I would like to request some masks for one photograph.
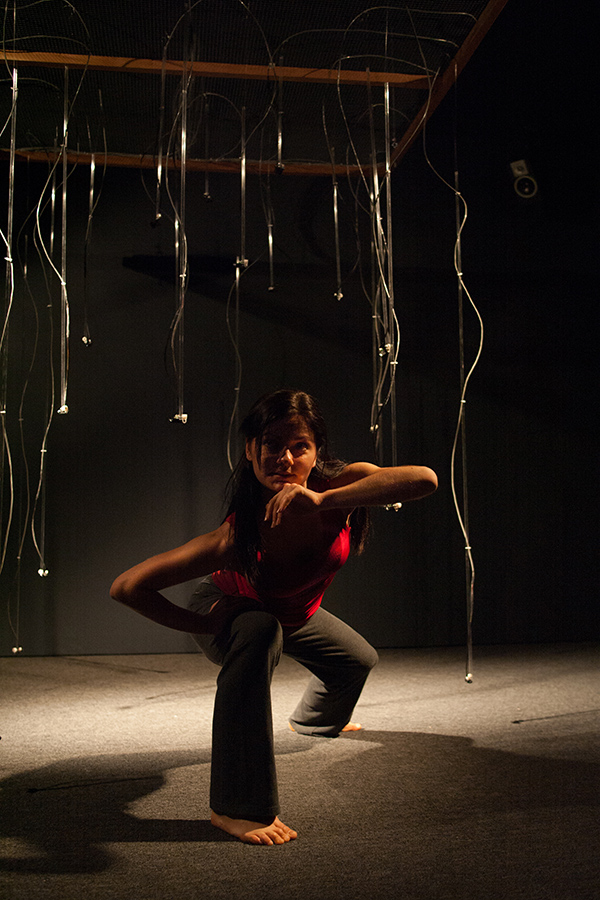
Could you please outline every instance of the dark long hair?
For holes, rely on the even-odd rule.
[[[301,418],[313,434],[317,450],[317,461],[308,481],[325,483],[340,473],[346,465],[343,461],[330,456],[327,445],[327,431],[323,417],[315,400],[307,393],[296,390],[280,390],[261,397],[252,407],[241,423],[240,430],[245,442],[256,441],[256,448],[260,459],[264,433],[277,422],[295,417]],[[245,448],[233,472],[227,486],[228,516],[235,513],[233,552],[236,569],[240,571],[252,585],[256,585],[259,577],[258,554],[261,542],[257,514],[262,502],[262,489],[254,473],[251,461],[246,459]],[[350,520],[351,530],[351,549],[358,554],[364,549],[369,529],[369,516],[366,508],[360,507],[353,510]]]

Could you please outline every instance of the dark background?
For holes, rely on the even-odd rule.
[[[464,276],[485,324],[484,354],[471,382],[467,406],[470,536],[476,567],[474,639],[479,644],[598,640],[597,339],[596,254],[597,165],[589,121],[588,57],[580,23],[560,10],[528,0],[511,0],[426,129],[426,155],[443,178],[453,183],[455,142],[461,188],[470,209],[462,243]],[[83,278],[83,251],[87,212],[87,172],[75,171],[70,180],[69,265],[73,335],[67,416],[55,416],[48,445],[46,561],[50,574],[43,580],[28,536],[18,579],[15,539],[11,538],[2,584],[24,654],[77,654],[186,651],[193,648],[189,637],[162,629],[110,601],[107,588],[121,569],[217,525],[222,513],[221,496],[228,475],[226,437],[234,396],[235,363],[226,325],[227,300],[239,245],[239,185],[236,176],[211,175],[212,203],[203,202],[204,175],[188,178],[190,282],[186,314],[185,426],[169,423],[177,408],[163,356],[173,311],[172,234],[167,223],[151,227],[153,209],[138,172],[107,170],[93,226],[86,283]],[[457,288],[452,262],[455,228],[454,195],[427,165],[422,140],[412,148],[393,175],[396,302],[402,335],[398,390],[399,462],[428,464],[438,472],[441,487],[434,496],[396,512],[376,511],[372,543],[365,555],[348,563],[329,591],[326,604],[379,647],[460,644],[465,640],[466,602],[464,551],[450,491],[450,459],[459,399]],[[371,397],[370,311],[355,277],[346,276],[343,301],[336,299],[330,180],[283,176],[275,181],[277,290],[269,292],[265,262],[247,271],[241,295],[242,411],[262,392],[285,386],[305,388],[320,399],[337,453],[347,459],[373,458],[368,426]],[[45,399],[44,340],[24,410],[26,441],[39,448]],[[266,238],[258,181],[248,178],[248,257],[252,262],[264,254]],[[22,302],[10,352],[24,375],[33,314]],[[540,188],[536,197],[524,201],[514,193],[510,162],[526,158]],[[346,269],[356,259],[350,191],[342,184],[342,254]],[[46,176],[38,166],[19,164],[22,209]],[[467,307],[465,325],[467,362],[477,350],[477,319]],[[83,300],[86,295],[93,346],[82,346]],[[9,654],[16,637],[5,626],[1,653]],[[17,378],[8,388],[17,404],[21,385]],[[23,463],[15,462],[16,484],[23,484]],[[170,593],[184,603],[189,585]],[[19,487],[16,521],[24,499]],[[35,450],[31,478],[37,479]]]

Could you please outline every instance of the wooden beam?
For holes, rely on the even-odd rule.
[[[347,166],[339,163],[334,167],[327,163],[311,163],[291,162],[285,163],[282,174],[287,175],[314,175],[331,176],[333,172],[340,177],[359,174],[359,166]],[[144,169],[157,169],[157,160],[150,156],[142,156],[135,154],[110,154],[105,156],[99,153],[94,156],[97,169],[103,166]],[[187,171],[239,173],[241,164],[239,159],[216,160],[188,159],[186,165]],[[54,151],[34,150],[16,150],[16,160],[27,160],[37,162],[53,163],[62,155]],[[253,174],[277,174],[276,162],[270,162],[247,160],[246,171]],[[89,165],[92,157],[91,153],[68,151],[67,160],[69,165]],[[162,162],[165,168],[179,170],[179,160],[170,159]],[[0,150],[0,159],[6,159],[9,155],[9,150]]]
[[[204,77],[313,83],[372,85],[388,84],[413,89],[426,89],[430,86],[423,76],[394,73],[315,69],[292,67],[241,65],[221,63],[189,63],[173,60],[162,61],[130,58],[36,52],[16,52],[7,50],[3,53],[5,61],[19,65],[83,69],[151,74],[161,74],[178,75],[191,69],[196,75]],[[418,136],[423,126],[443,99],[470,58],[506,4],[509,0],[490,0],[454,58],[434,85],[430,96],[409,125],[391,156],[392,167],[398,163]],[[361,171],[359,166],[331,165],[327,163],[304,163],[288,162],[284,168],[285,173],[303,175],[354,175]],[[106,158],[96,155],[97,163],[123,167],[154,168],[157,162],[151,157],[112,153]],[[223,160],[205,160],[192,159],[187,162],[188,171],[240,172],[240,161],[235,159]],[[51,151],[20,150],[17,157],[47,162],[56,159]],[[277,171],[275,163],[247,161],[247,171],[255,173],[272,173]],[[90,163],[90,154],[69,152],[69,164]],[[165,164],[170,168],[179,168],[178,160],[170,160]],[[6,157],[6,151],[0,151],[0,157]],[[369,171],[369,167],[363,167],[363,171]]]
[[[5,50],[2,55],[6,62],[20,65],[56,68],[89,69],[99,71],[161,75],[163,71],[170,75],[180,75],[185,71],[200,77],[246,80],[264,80],[274,82],[320,83],[366,85],[369,81],[373,85],[389,84],[414,89],[428,89],[427,79],[422,75],[382,72],[276,66],[196,62],[188,63],[176,60],[157,60],[58,53],[14,51]]]
[[[435,83],[429,99],[421,108],[405,132],[392,154],[391,161],[392,166],[396,165],[414,142],[425,123],[430,117],[448,92],[508,1],[509,0],[490,0],[475,25],[442,75]]]

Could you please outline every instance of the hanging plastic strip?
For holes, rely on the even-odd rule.
[[[210,142],[209,119],[209,104],[207,96],[203,93],[202,111],[203,110],[202,118],[204,126],[204,159],[209,160]],[[209,173],[207,168],[204,173],[204,190],[203,199],[209,203],[212,199],[210,191]]]
[[[69,110],[68,97],[69,74],[68,67],[65,67],[64,78],[64,109],[62,155],[62,211],[61,234],[61,270],[60,274],[61,292],[61,358],[60,393],[60,405],[57,411],[60,415],[68,413],[67,397],[69,360],[70,324],[70,313],[67,289],[67,191],[68,169],[67,153],[68,137],[68,114]]]
[[[267,228],[268,249],[269,271],[269,281],[268,290],[272,292],[275,288],[274,279],[274,220],[272,203],[271,198],[271,185],[269,173],[267,174],[267,199],[266,206]]]
[[[181,84],[181,119],[180,142],[180,184],[179,209],[177,215],[178,226],[177,281],[177,303],[176,324],[171,338],[175,343],[173,351],[177,384],[177,412],[173,419],[183,424],[187,423],[188,417],[184,410],[184,345],[185,341],[184,328],[185,303],[187,288],[187,240],[185,228],[186,214],[187,139],[188,111],[188,91],[191,78],[191,68],[184,66]]]
[[[161,87],[159,117],[158,136],[157,140],[158,144],[158,152],[156,182],[155,197],[155,225],[161,218],[161,210],[160,212],[163,169],[163,140],[165,109],[166,73],[166,46],[163,52],[161,72]]]
[[[277,158],[276,171],[279,175],[284,171],[283,156],[283,82],[280,77],[278,84],[278,103],[277,126]],[[279,65],[283,67],[283,57],[280,56]]]
[[[234,467],[233,457],[238,458],[237,448],[234,444],[238,434],[239,401],[242,373],[242,363],[239,348],[240,277],[242,273],[248,266],[248,261],[246,257],[246,107],[241,109],[240,168],[240,255],[237,257],[234,288],[235,296],[234,322],[232,328],[228,311],[228,327],[234,349],[236,361],[236,377],[234,391],[234,402],[228,430],[227,453],[230,469]]]
[[[343,298],[342,287],[341,262],[339,232],[338,197],[338,183],[335,171],[334,152],[333,146],[331,152],[333,167],[333,205],[335,250],[336,260],[336,274],[337,288],[335,296],[338,301]]]
[[[14,507],[14,473],[7,424],[8,343],[10,318],[14,296],[14,266],[12,250],[12,240],[14,209],[14,181],[18,87],[17,69],[14,67],[12,74],[11,141],[9,164],[9,189],[6,234],[4,238],[6,247],[5,314],[0,337],[0,372],[1,376],[0,399],[0,415],[2,434],[2,446],[0,450],[0,517],[4,511],[5,459],[7,464],[9,497],[8,501],[7,522],[4,531],[4,538],[0,547],[0,573],[4,566],[12,523]]]

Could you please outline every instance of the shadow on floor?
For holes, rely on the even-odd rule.
[[[597,808],[600,803],[600,768],[599,763],[537,757],[478,747],[468,738],[424,733],[367,732],[326,742],[294,735],[284,742],[278,756],[296,755],[291,765],[286,764],[286,794],[294,799],[294,820],[299,823],[325,797],[333,798],[327,820],[322,824],[320,842],[350,809],[358,827],[357,847],[365,838],[374,842],[373,812],[387,820],[387,844],[395,844],[394,858],[409,847],[425,866],[441,842],[478,856],[487,850],[506,854],[507,828],[511,830],[510,841],[530,841],[530,851],[556,857],[574,853],[582,866],[598,856]],[[0,860],[0,871],[28,873],[88,873],[109,870],[116,858],[109,845],[125,842],[216,842],[233,840],[202,820],[185,817],[185,810],[208,802],[209,752],[173,751],[165,752],[97,756],[69,759],[11,776],[3,782],[0,810],[1,835],[14,842],[15,856]],[[160,798],[151,798],[165,818],[140,818],[128,812],[130,805],[165,788]],[[184,783],[167,777],[168,771],[188,767]],[[316,754],[306,752],[317,745],[328,748]],[[182,809],[183,818],[172,817]]]

